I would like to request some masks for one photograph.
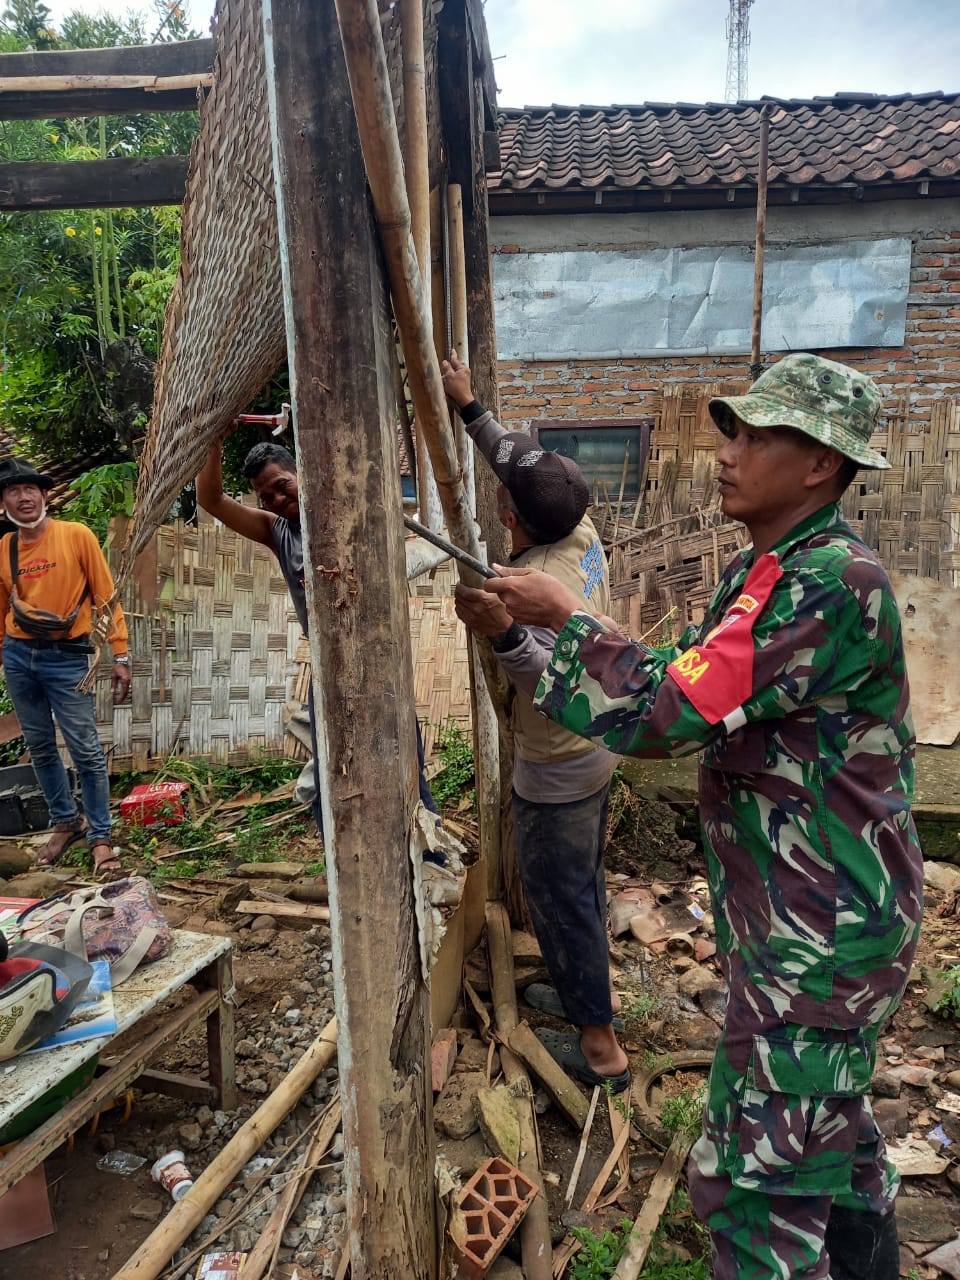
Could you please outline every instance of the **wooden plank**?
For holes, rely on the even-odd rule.
[[[390,345],[393,341],[378,247],[374,240],[367,179],[343,50],[376,53],[381,37],[378,13],[358,4],[348,14],[328,0],[264,0],[264,16],[282,266],[306,564],[323,568],[305,580],[320,740],[319,758],[326,856],[337,891],[330,918],[339,960],[337,980],[344,1146],[352,1155],[346,1167],[346,1227],[354,1274],[436,1277],[437,1255],[429,1053],[429,990],[420,950],[409,847],[418,792],[412,678]],[[351,13],[363,31],[346,28]]]
[[[109,76],[113,75],[174,76],[198,74],[212,70],[215,50],[213,38],[194,40],[89,49],[13,52],[0,54],[0,80],[21,77],[85,75]]]
[[[578,1131],[582,1131],[587,1123],[589,1104],[577,1086],[545,1049],[526,1021],[521,1021],[518,1026],[509,1033],[508,1040],[509,1047],[537,1076],[563,1112]]]
[[[330,908],[294,902],[278,902],[259,899],[244,899],[237,904],[235,911],[241,914],[271,915],[281,917],[295,917],[306,920],[330,921]]]
[[[155,156],[151,157],[117,157],[100,160],[67,162],[19,162],[0,165],[0,210],[73,209],[151,206],[178,204],[183,202],[189,158],[178,156]]]
[[[643,1206],[631,1230],[627,1246],[613,1275],[613,1280],[635,1280],[642,1269],[654,1235],[675,1188],[693,1140],[683,1132],[677,1132],[653,1181]]]
[[[155,1091],[171,1097],[175,1097],[197,1104],[220,1105],[216,1089],[213,1084],[196,1076],[168,1072],[157,1069],[146,1069],[132,1083],[142,1091]]]

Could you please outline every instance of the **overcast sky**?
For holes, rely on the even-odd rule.
[[[496,0],[486,0],[486,17],[501,106],[723,101],[725,93],[727,46],[725,28],[729,0]],[[806,97],[853,90],[880,93],[960,91],[960,0],[755,0],[750,12],[749,96]],[[148,7],[116,0],[45,0],[56,22],[72,10],[124,12]],[[188,0],[185,6],[194,28],[206,32],[213,9],[212,0]]]

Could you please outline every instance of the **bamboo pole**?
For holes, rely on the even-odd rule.
[[[401,336],[418,429],[426,441],[452,541],[479,559],[480,550],[474,521],[468,503],[441,380],[428,299],[417,262],[390,84],[376,0],[336,0],[342,43],[376,220],[382,241],[397,322]],[[480,580],[467,572],[469,585],[480,585]]]
[[[439,358],[445,353],[445,298],[443,270],[442,220],[439,188],[433,188],[429,194],[430,263],[429,290],[435,349]],[[443,510],[424,434],[418,430],[416,439],[419,475],[418,497],[421,522],[435,532],[441,532],[445,526]]]
[[[161,92],[194,88],[205,88],[213,86],[214,78],[212,71],[174,76],[134,75],[113,75],[19,76],[0,78],[0,99],[4,93],[31,92],[53,92],[78,90],[95,91],[140,89],[150,92]]]
[[[510,923],[505,907],[500,903],[489,902],[486,909],[487,942],[492,997],[498,1034],[501,1038],[501,1066],[507,1083],[514,1095],[520,1126],[520,1169],[537,1185],[541,1194],[535,1197],[521,1225],[521,1240],[523,1271],[526,1280],[550,1280],[552,1269],[552,1253],[548,1204],[541,1171],[539,1141],[534,1118],[532,1095],[527,1074],[521,1062],[506,1045],[519,1024],[513,966]]]
[[[329,1064],[336,1050],[337,1020],[332,1018],[282,1082],[241,1127],[195,1182],[190,1192],[174,1206],[128,1261],[113,1275],[113,1280],[155,1280],[175,1252],[200,1223],[222,1194],[224,1189],[282,1121],[300,1098]]]
[[[760,121],[755,248],[755,268],[754,275],[750,372],[753,379],[758,377],[762,368],[760,360],[763,288],[768,174],[769,104],[765,103],[760,109]]]
[[[430,236],[428,131],[423,19],[423,0],[400,0],[404,114],[404,171],[411,218],[411,227],[415,251],[425,291],[430,291]]]
[[[394,390],[402,438],[407,459],[414,493],[418,493],[418,461],[412,429],[412,421],[407,398],[406,386],[399,356],[399,350],[396,340],[392,345],[392,355]]]
[[[447,218],[448,280],[448,303],[450,314],[451,346],[456,350],[462,362],[469,365],[469,350],[463,206],[460,184],[449,184],[447,188],[446,212]],[[464,472],[464,482],[471,511],[476,511],[476,488],[474,468],[474,453],[458,415],[455,419],[458,447]]]

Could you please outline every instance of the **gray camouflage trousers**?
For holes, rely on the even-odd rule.
[[[827,1280],[831,1270],[823,1239],[832,1206],[881,1215],[892,1210],[899,1183],[865,1095],[872,1076],[878,1027],[847,1030],[793,1026],[774,1015],[760,992],[732,988],[724,1026],[709,1078],[702,1136],[691,1151],[688,1173],[691,1200],[696,1213],[710,1229],[715,1280]]]

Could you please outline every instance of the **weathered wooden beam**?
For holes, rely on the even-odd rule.
[[[438,16],[438,89],[444,136],[448,143],[449,181],[462,187],[464,217],[472,217],[474,212],[474,176],[478,151],[482,150],[477,131],[477,110],[473,50],[462,0],[450,5],[445,5]]]
[[[298,456],[308,608],[337,1008],[340,1018],[339,1060],[346,1168],[347,1224],[353,1276],[436,1276],[437,1259],[428,990],[422,967],[410,849],[418,794],[413,689],[390,350],[392,336],[380,257],[370,213],[365,171],[333,0],[264,0],[263,10],[290,371]]]
[[[46,163],[20,162],[0,165],[0,209],[12,211],[156,206],[182,203],[184,197],[189,158],[180,156],[155,156],[151,157],[118,157],[101,160]]]
[[[12,53],[0,54],[0,119],[60,119],[81,116],[191,110],[196,109],[198,86],[208,83],[213,69],[214,41],[209,39],[144,46],[127,46],[102,49]]]

